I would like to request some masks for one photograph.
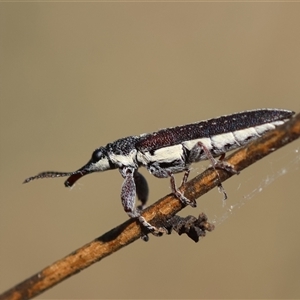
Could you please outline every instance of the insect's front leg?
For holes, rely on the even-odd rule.
[[[143,226],[156,236],[160,236],[167,231],[162,228],[157,228],[153,226],[148,222],[146,220],[135,207],[135,200],[136,192],[135,177],[134,173],[136,172],[136,169],[132,167],[126,167],[120,168],[120,172],[124,179],[124,180],[121,191],[121,198],[124,209],[128,216],[132,218],[137,218],[141,224]]]

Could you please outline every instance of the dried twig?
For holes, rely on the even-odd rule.
[[[165,223],[164,225],[169,232],[169,235],[173,229],[176,232],[180,235],[185,234],[190,238],[196,242],[198,242],[200,238],[206,236],[206,231],[212,231],[215,227],[214,225],[208,222],[208,220],[207,216],[203,213],[201,213],[198,218],[195,217],[190,215],[186,217],[181,217],[177,215],[174,216]]]
[[[64,258],[54,263],[6,292],[0,296],[0,300],[7,299],[29,299],[38,295],[69,277],[75,274],[116,251],[133,242],[141,237],[141,229],[139,225],[136,221],[131,219],[113,229],[91,242],[80,248]],[[238,172],[262,158],[296,139],[300,137],[300,113],[295,118],[265,135],[248,146],[237,151],[228,157],[226,161],[233,165]],[[195,240],[203,235],[201,231],[209,230],[209,224],[202,214],[199,219],[191,217],[184,219],[176,217],[172,219],[173,216],[184,207],[181,202],[170,194],[149,207],[144,211],[143,216],[153,224],[162,224],[170,230],[173,229],[179,233],[186,233]],[[223,170],[218,170],[218,174],[214,169],[210,168],[187,183],[183,188],[185,196],[190,199],[196,199],[217,185],[233,175]]]

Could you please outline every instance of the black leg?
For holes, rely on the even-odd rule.
[[[138,199],[141,201],[141,205],[138,208],[141,210],[143,210],[148,199],[149,191],[148,185],[146,180],[144,176],[140,173],[137,171],[135,171],[134,174],[134,180],[136,187],[136,191]]]

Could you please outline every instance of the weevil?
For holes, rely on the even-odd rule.
[[[137,218],[144,227],[155,235],[160,235],[165,232],[164,228],[157,228],[149,223],[141,214],[148,198],[148,185],[144,176],[137,171],[139,167],[144,166],[154,176],[160,178],[170,178],[171,189],[175,196],[185,205],[196,206],[196,201],[187,199],[176,185],[174,177],[175,173],[184,172],[183,184],[187,181],[190,164],[204,160],[210,160],[214,168],[221,168],[233,173],[237,173],[232,166],[225,163],[221,160],[216,160],[215,157],[224,157],[226,152],[246,145],[291,118],[294,112],[282,109],[256,109],[223,116],[216,118],[180,126],[164,129],[148,134],[144,134],[122,138],[94,150],[90,159],[83,167],[73,172],[66,172],[46,171],[26,179],[23,183],[28,183],[34,179],[70,176],[65,182],[65,187],[72,187],[77,180],[90,173],[118,169],[124,179],[121,191],[121,199],[125,212],[132,218]],[[142,205],[138,208],[134,207],[136,194]]]

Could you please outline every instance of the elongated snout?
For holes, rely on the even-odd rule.
[[[65,186],[68,187],[72,187],[75,183],[78,180],[82,177],[86,175],[94,172],[92,169],[91,171],[89,167],[91,164],[91,162],[90,162],[78,170],[71,174],[71,175],[64,183]]]

